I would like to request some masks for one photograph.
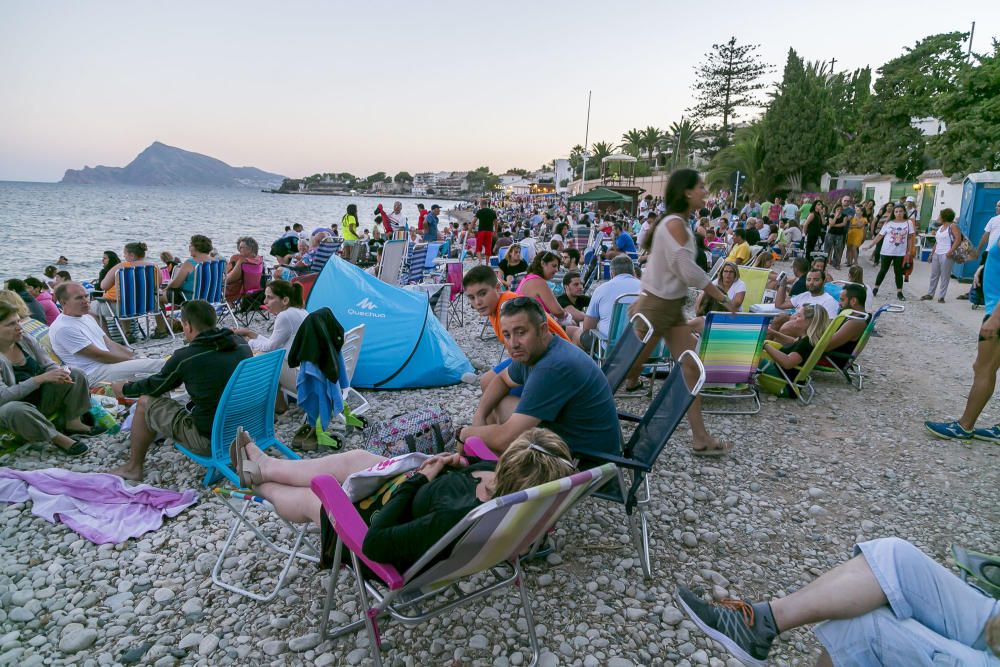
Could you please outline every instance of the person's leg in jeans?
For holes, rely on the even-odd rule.
[[[903,256],[897,256],[892,258],[892,262],[897,292],[900,296],[902,294],[903,280]]]
[[[873,294],[877,295],[878,291],[885,277],[892,262],[892,257],[883,255],[880,259],[880,269],[877,275],[873,289]]]
[[[944,301],[948,290],[954,260],[944,255],[941,255],[941,270],[940,283],[938,295],[940,301]]]
[[[788,596],[768,602],[749,603],[731,600],[720,605],[706,604],[683,587],[677,590],[678,600],[697,625],[738,657],[762,665],[777,634],[797,627],[827,621],[815,631],[836,665],[898,664],[903,665],[931,665],[934,653],[943,653],[964,661],[957,664],[991,664],[985,637],[986,623],[996,623],[1000,610],[1000,603],[973,589],[910,544],[896,537],[858,544],[855,557]]]
[[[836,269],[841,269],[842,260],[845,244],[845,236],[841,235],[835,236],[834,255],[831,259],[831,261]]]

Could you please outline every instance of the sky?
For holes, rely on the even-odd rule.
[[[736,37],[739,42],[760,44],[759,55],[780,74],[790,46],[807,60],[836,60],[836,70],[881,65],[921,38],[937,32],[966,31],[976,21],[974,50],[986,51],[992,37],[1000,37],[1000,1],[970,0],[955,3],[903,0],[816,2],[720,0],[711,3],[666,1],[407,2],[137,1],[0,0],[0,180],[58,181],[66,169],[97,165],[124,166],[154,140],[209,155],[235,166],[252,166],[293,177],[344,170],[363,177],[374,172],[466,170],[487,164],[495,173],[514,167],[535,169],[585,141],[588,89],[593,93],[588,140],[620,143],[622,132],[651,125],[665,129],[689,108],[695,67],[712,45]]]

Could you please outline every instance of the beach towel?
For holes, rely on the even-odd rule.
[[[158,488],[144,484],[128,487],[122,478],[104,473],[81,473],[56,468],[28,471],[0,467],[0,503],[32,502],[32,513],[52,523],[61,522],[85,538],[97,544],[118,543],[160,528],[164,517],[174,517],[197,501],[196,491],[190,490],[180,492]]]

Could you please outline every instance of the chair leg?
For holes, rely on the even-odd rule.
[[[332,569],[329,580],[327,594],[323,608],[320,626],[320,633],[321,641],[326,641],[327,637],[327,630],[329,622],[329,617],[337,585],[338,585],[341,571],[343,567],[341,560],[343,548],[343,544],[339,536],[336,545]]]
[[[530,601],[527,589],[527,582],[521,568],[519,559],[514,559],[513,565],[517,578],[515,584],[518,589],[523,613],[525,617],[532,654],[528,667],[534,667],[538,662],[540,655],[540,650]]]
[[[351,555],[353,568],[357,585],[359,598],[359,606],[365,619],[365,626],[369,636],[372,660],[375,667],[382,667],[381,652],[381,640],[377,620],[378,609],[369,608],[369,599],[362,575],[359,561],[356,554],[352,551]]]

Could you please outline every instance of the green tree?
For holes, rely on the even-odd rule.
[[[614,150],[612,144],[605,142],[595,142],[591,147],[591,156],[587,163],[599,165],[602,159],[612,154]]]
[[[509,173],[518,175],[523,177],[528,175],[530,173],[529,170],[521,168],[511,168],[504,173]]]
[[[636,129],[632,129],[622,135],[621,142],[619,148],[624,154],[639,158],[643,150],[644,144],[644,138],[643,131]]]
[[[582,155],[585,149],[582,145],[577,144],[570,149],[569,160],[570,166],[575,177],[578,177],[582,166]]]
[[[671,124],[661,142],[660,150],[671,154],[671,170],[680,166],[686,166],[692,153],[701,149],[703,145],[704,133],[701,126],[690,119],[682,118],[681,122],[675,122]]]
[[[367,177],[366,177],[365,181],[370,185],[376,182],[384,181],[387,176],[385,172],[380,171]]]
[[[707,150],[714,153],[730,144],[733,132],[733,121],[741,117],[743,110],[761,107],[762,103],[759,94],[765,85],[760,79],[772,71],[770,65],[763,63],[757,54],[758,45],[748,44],[744,45],[738,44],[734,36],[725,44],[714,44],[702,63],[696,67],[697,79],[694,85],[696,103],[686,112],[707,126],[711,137]]]
[[[954,88],[960,74],[969,67],[963,45],[968,33],[953,32],[928,36],[905,50],[904,54],[888,62],[878,70],[879,77],[874,83],[874,94],[866,102],[861,111],[863,121],[854,140],[847,143],[838,160],[841,167],[853,172],[893,174],[902,179],[913,179],[927,167],[926,140],[920,131],[911,125],[911,119],[931,116],[935,111],[935,99]]]
[[[481,193],[487,192],[495,188],[499,183],[499,177],[495,175],[490,171],[489,167],[484,166],[468,173],[466,178],[469,184],[469,191]]]
[[[834,124],[834,111],[828,72],[825,65],[817,63],[807,64],[790,48],[782,79],[761,124],[766,153],[765,167],[777,176],[797,177],[799,183],[817,184],[838,147]]]
[[[737,131],[732,145],[728,146],[713,157],[706,179],[709,189],[728,189],[734,186],[737,171],[746,178],[740,191],[756,197],[772,196],[777,180],[774,173],[765,167],[767,155],[762,124],[758,122]]]
[[[665,135],[661,129],[651,126],[647,126],[641,133],[641,138],[640,145],[647,153],[650,163],[653,161],[653,152],[658,149]]]
[[[929,139],[929,147],[945,174],[969,173],[985,170],[1000,170],[1000,42],[993,40],[993,54],[986,56],[977,56],[978,65],[966,69],[958,75],[955,87],[939,96],[935,104],[938,117],[946,122],[946,131]]]
[[[408,172],[402,171],[393,176],[393,181],[396,183],[412,183],[413,179],[412,175]]]

